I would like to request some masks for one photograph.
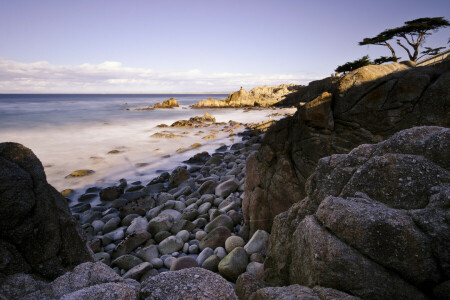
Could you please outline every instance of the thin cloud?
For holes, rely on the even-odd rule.
[[[41,61],[30,63],[26,63],[9,60],[0,57],[0,93],[140,93],[177,92],[212,92],[233,91],[242,86],[249,88],[262,85],[278,85],[284,83],[304,84],[319,78],[308,78],[304,75],[294,74],[263,74],[241,73],[204,73],[200,70],[195,69],[182,72],[161,72],[150,69],[125,67],[121,62],[108,61],[98,64],[85,63],[80,65],[54,65],[46,61]]]

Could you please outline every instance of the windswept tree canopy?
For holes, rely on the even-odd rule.
[[[405,22],[403,26],[391,29],[388,29],[382,32],[373,38],[366,38],[358,45],[382,45],[386,46],[391,50],[393,59],[397,59],[395,52],[391,45],[387,41],[395,38],[398,45],[406,51],[410,60],[414,61],[418,60],[419,48],[425,41],[426,36],[431,35],[431,33],[443,28],[450,26],[450,23],[443,17],[435,17],[433,18],[421,18]],[[413,48],[409,50],[408,46]]]
[[[359,68],[365,66],[372,64],[372,63],[370,60],[368,55],[366,55],[359,59],[352,61],[353,62],[348,62],[336,68],[335,71],[339,73],[345,73],[343,74],[350,72]]]

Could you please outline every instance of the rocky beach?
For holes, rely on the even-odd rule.
[[[190,154],[183,163],[146,180],[124,178],[108,186],[90,186],[69,202],[70,190],[60,193],[47,182],[43,165],[31,150],[17,143],[0,143],[0,255],[0,299],[375,299],[449,299],[450,291],[450,151],[450,60],[433,66],[417,67],[411,62],[364,67],[341,77],[323,79],[302,87],[290,85],[240,90],[221,100],[206,100],[193,104],[194,108],[256,109],[275,105],[296,106],[298,110],[291,116],[284,110],[263,110],[270,119],[256,124],[237,122],[217,122],[212,112],[167,124],[160,124],[154,138],[175,142],[187,131],[205,142],[221,135],[237,138],[234,143],[217,145],[204,152],[193,143],[188,148],[174,146],[174,152]],[[136,109],[153,111],[178,107],[175,98],[163,103]],[[95,170],[79,169],[67,176],[87,176]]]

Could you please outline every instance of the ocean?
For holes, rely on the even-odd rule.
[[[205,151],[211,153],[222,144],[229,145],[240,140],[238,136],[229,137],[225,132],[215,133],[218,138],[207,140],[201,138],[212,133],[210,129],[189,130],[155,127],[160,124],[169,125],[178,120],[184,120],[194,116],[200,116],[207,112],[214,116],[217,122],[227,122],[231,120],[244,123],[251,122],[258,122],[269,119],[270,110],[251,110],[246,112],[242,109],[192,109],[188,107],[197,101],[209,98],[224,99],[227,94],[133,94],[127,95],[97,94],[93,95],[81,94],[74,95],[66,94],[0,94],[0,142],[14,142],[22,144],[32,150],[43,163],[48,182],[58,190],[75,189],[72,197],[76,198],[91,186],[102,187],[113,185],[121,178],[126,178],[129,182],[136,181],[148,182],[160,172],[170,170],[198,152]],[[143,111],[135,110],[166,100],[172,97],[181,105],[177,108]],[[151,135],[165,130],[184,136],[176,139],[164,139],[151,137]],[[64,178],[77,169],[90,169],[96,171],[92,175],[76,178]],[[180,153],[176,150],[183,147],[187,148],[194,143],[201,143],[201,147]],[[108,154],[112,150],[117,150],[115,154]]]

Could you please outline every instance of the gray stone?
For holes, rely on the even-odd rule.
[[[218,256],[221,259],[225,258],[227,254],[226,250],[222,247],[218,247],[214,250],[214,254]]]
[[[122,219],[122,226],[130,226],[133,219],[134,219],[140,216],[139,214],[130,214],[126,216]]]
[[[116,266],[122,269],[128,270],[139,264],[143,262],[141,259],[133,255],[125,254],[127,255],[123,255],[115,259],[111,262],[111,266],[113,267]]]
[[[236,281],[239,275],[245,272],[248,263],[248,259],[246,251],[242,247],[238,247],[228,254],[225,258],[221,260],[218,266],[218,269],[221,275],[227,279],[234,282]]]
[[[158,216],[154,218],[149,221],[147,227],[147,231],[151,233],[153,236],[162,231],[169,231],[173,225],[174,221],[174,217],[168,214],[164,214]]]
[[[191,254],[197,254],[199,250],[199,247],[196,245],[190,245],[188,249],[188,252]]]
[[[235,248],[240,247],[244,247],[245,243],[245,242],[241,237],[237,236],[229,236],[225,242],[225,248],[228,253],[232,251]]]
[[[116,229],[118,229],[117,228],[121,221],[120,217],[115,217],[106,222],[106,223],[103,228],[103,233],[105,234],[110,232]]]
[[[201,231],[197,231],[195,234],[195,239],[200,240],[204,238],[207,234],[205,231],[199,230]]]
[[[266,253],[269,241],[270,236],[266,231],[262,230],[257,230],[253,235],[252,237],[247,243],[244,247],[245,251],[250,255],[258,252],[263,254],[264,255]]]
[[[258,262],[251,262],[247,265],[246,272],[256,275],[258,275],[258,271],[259,273],[262,267],[263,269],[263,264]]]
[[[189,236],[190,236],[188,231],[187,230],[183,230],[179,232],[176,235],[176,237],[182,238],[183,242],[187,242],[189,240]]]
[[[143,275],[151,269],[153,268],[152,264],[148,262],[144,262],[132,268],[125,273],[122,277],[125,279],[131,278],[132,279],[139,280],[141,277]]]
[[[230,179],[226,181],[219,184],[215,189],[215,195],[219,197],[224,198],[236,191],[239,186],[239,182],[235,179]]]
[[[154,237],[154,241],[155,239],[156,243],[159,243],[168,237],[172,235],[170,232],[166,231],[162,231],[158,232]]]
[[[156,245],[151,245],[144,247],[136,251],[136,256],[143,260],[143,261],[150,262],[154,258],[158,258],[159,255],[158,248]]]
[[[201,215],[202,214],[206,214],[211,207],[213,205],[209,202],[204,202],[206,203],[201,204],[198,209],[198,213]]]
[[[218,272],[218,266],[221,260],[217,255],[211,255],[205,260],[201,266],[201,267],[211,271],[214,272]]]
[[[144,217],[137,217],[132,220],[130,225],[129,226],[126,231],[126,235],[129,235],[135,233],[139,231],[146,230],[148,223],[147,219]]]
[[[159,258],[153,258],[150,262],[153,266],[154,268],[158,269],[162,268],[164,264],[162,260]]]
[[[228,228],[231,232],[234,228],[233,222],[232,220],[229,216],[225,215],[220,215],[214,219],[205,226],[205,231],[208,233],[215,229],[216,228],[222,226]]]
[[[192,257],[188,256],[183,256],[185,257],[180,257],[175,260],[171,265],[170,267],[170,271],[176,271],[187,268],[198,267],[198,264],[196,260]]]
[[[209,257],[214,254],[214,253],[213,249],[209,248],[205,248],[199,255],[196,260],[199,266],[201,266],[205,260]]]
[[[151,238],[151,234],[146,231],[140,231],[133,234],[127,236],[124,240],[120,242],[114,250],[112,254],[113,258],[116,258],[122,255],[130,253],[132,251],[142,244],[144,243]]]
[[[178,237],[172,236],[170,236],[162,241],[158,246],[159,252],[162,254],[167,254],[175,252],[183,248],[184,243],[182,239]]]
[[[171,267],[174,262],[175,262],[176,258],[172,256],[169,257],[164,260],[164,266],[168,269],[170,270]]]
[[[103,230],[103,226],[106,224],[102,221],[100,220],[96,220],[91,223],[93,224],[91,224],[94,230],[94,234],[95,234]]]

